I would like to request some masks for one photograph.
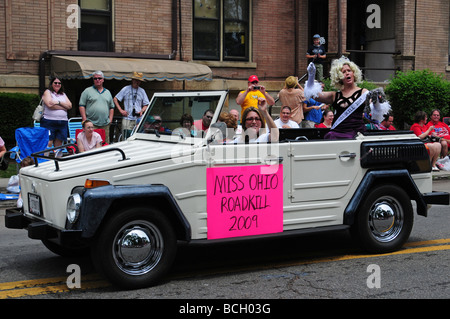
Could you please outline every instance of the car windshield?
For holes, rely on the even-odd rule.
[[[143,133],[167,135],[175,134],[179,135],[195,137],[203,137],[205,129],[209,127],[210,124],[221,97],[220,95],[210,95],[206,96],[200,95],[195,96],[154,96],[148,110],[140,121],[137,133]]]

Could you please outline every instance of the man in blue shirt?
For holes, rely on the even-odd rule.
[[[301,126],[304,128],[314,128],[316,124],[320,124],[322,117],[322,111],[326,106],[326,105],[316,101],[314,99],[310,98],[306,103],[306,107],[304,107],[303,111],[305,115],[305,119],[301,122]]]
[[[323,64],[325,57],[326,59],[326,53],[325,48],[321,43],[320,45],[321,39],[321,38],[319,34],[315,34],[313,37],[313,44],[309,46],[306,56],[308,59],[308,63],[313,62],[316,68],[316,80],[321,81],[323,80]]]

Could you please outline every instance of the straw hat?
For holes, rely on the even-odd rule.
[[[131,79],[139,80],[140,81],[144,81],[143,77],[143,73],[135,72],[133,72],[133,77],[132,75]]]

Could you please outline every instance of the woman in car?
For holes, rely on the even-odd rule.
[[[242,121],[243,132],[241,135],[234,139],[233,143],[243,143],[248,141],[249,143],[266,142],[277,142],[279,138],[279,134],[278,129],[268,111],[267,105],[267,101],[263,98],[258,98],[258,108],[250,107],[245,110],[243,114]]]

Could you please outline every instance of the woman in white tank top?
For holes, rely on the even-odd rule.
[[[67,139],[68,133],[68,121],[67,112],[72,108],[72,104],[64,92],[61,80],[58,78],[52,78],[48,88],[44,93],[42,97],[44,105],[44,111],[43,116],[40,122],[40,126],[46,128],[50,131],[48,146],[60,146]]]

